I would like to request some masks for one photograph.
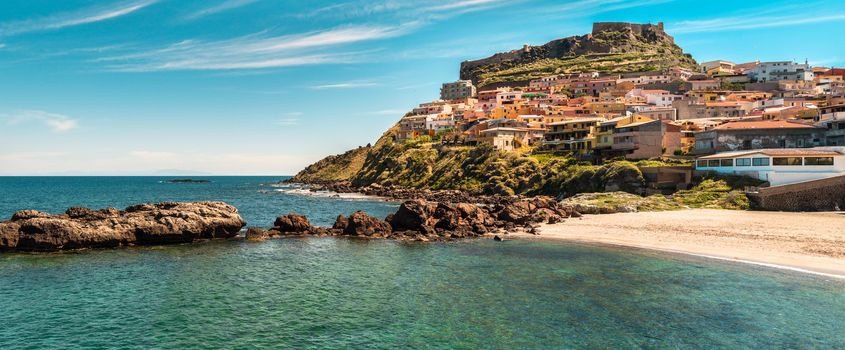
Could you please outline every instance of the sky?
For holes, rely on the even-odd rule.
[[[0,4],[0,175],[291,175],[319,158],[372,142],[414,105],[438,98],[440,83],[458,79],[460,62],[568,36],[587,34],[594,21],[665,22],[666,31],[699,62],[720,59],[742,62],[756,60],[808,60],[812,65],[845,66],[845,51],[839,38],[845,37],[845,1],[730,1],[640,0],[583,0],[561,1],[527,0],[448,0],[426,1],[388,0],[307,1],[259,0],[3,0]]]

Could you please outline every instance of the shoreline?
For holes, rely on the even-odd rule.
[[[539,228],[540,236],[521,232],[508,234],[513,238],[567,241],[651,250],[768,267],[845,280],[845,232],[836,229],[845,223],[845,214],[832,212],[814,213],[763,212],[705,209],[689,209],[674,211],[586,215],[581,218],[571,218],[560,224],[543,225]]]

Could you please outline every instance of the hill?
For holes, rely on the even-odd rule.
[[[685,53],[664,30],[662,22],[657,24],[636,24],[617,22],[602,22],[593,24],[592,33],[580,36],[574,36],[555,40],[540,46],[525,46],[521,49],[503,53],[498,53],[488,58],[462,62],[460,70],[461,79],[472,80],[480,89],[486,86],[512,83],[523,84],[530,80],[555,74],[579,72],[621,73],[632,72],[655,71],[673,67],[696,68],[696,62],[690,55]]]

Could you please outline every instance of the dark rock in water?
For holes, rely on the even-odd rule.
[[[276,220],[275,227],[270,230],[270,235],[286,233],[292,233],[296,235],[329,235],[425,241],[455,239],[481,236],[486,234],[519,229],[536,230],[533,224],[544,222],[560,222],[563,216],[570,216],[573,210],[562,206],[550,197],[523,198],[511,197],[501,199],[494,204],[489,204],[429,202],[420,199],[405,201],[394,214],[390,214],[382,221],[358,210],[348,217],[339,215],[331,229],[311,226],[304,216],[293,214],[281,216]]]
[[[503,241],[504,239],[498,235],[495,235],[493,238],[494,241]]]
[[[270,237],[270,231],[263,229],[254,227],[250,227],[247,231],[244,237],[248,240],[262,240],[266,239]]]
[[[280,232],[287,233],[300,233],[310,231],[313,227],[308,220],[304,215],[296,214],[286,214],[288,215],[279,216],[275,221],[274,225]]]
[[[393,216],[390,222],[390,224],[395,231],[403,230],[422,231],[424,226],[434,226],[435,222],[429,222],[429,217],[431,213],[429,206],[424,200],[412,200],[404,202]]]
[[[347,225],[343,232],[344,234],[352,236],[365,236],[388,237],[392,232],[392,227],[386,222],[371,216],[361,211],[357,211],[349,216]]]
[[[111,247],[136,244],[149,245],[192,242],[201,239],[226,238],[236,236],[245,223],[238,213],[237,209],[223,202],[194,202],[186,203],[164,202],[165,203],[134,205],[121,212],[112,208],[100,210],[93,210],[85,208],[72,208],[62,215],[51,215],[31,210],[16,212],[10,221],[0,222],[0,250],[17,251],[53,251],[73,249]]]
[[[346,217],[342,215],[338,215],[335,222],[332,227],[332,229],[337,230],[344,231],[348,225],[349,221]]]
[[[212,182],[210,180],[198,179],[174,179],[170,180],[166,180],[162,182],[169,183],[208,183]]]

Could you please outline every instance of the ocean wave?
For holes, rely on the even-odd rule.
[[[279,184],[271,184],[270,186],[275,188],[272,190],[259,190],[264,193],[273,192],[299,196],[325,198],[335,198],[349,200],[362,200],[385,199],[381,197],[367,195],[360,193],[341,193],[332,191],[318,190],[312,190],[309,185],[281,183]]]

